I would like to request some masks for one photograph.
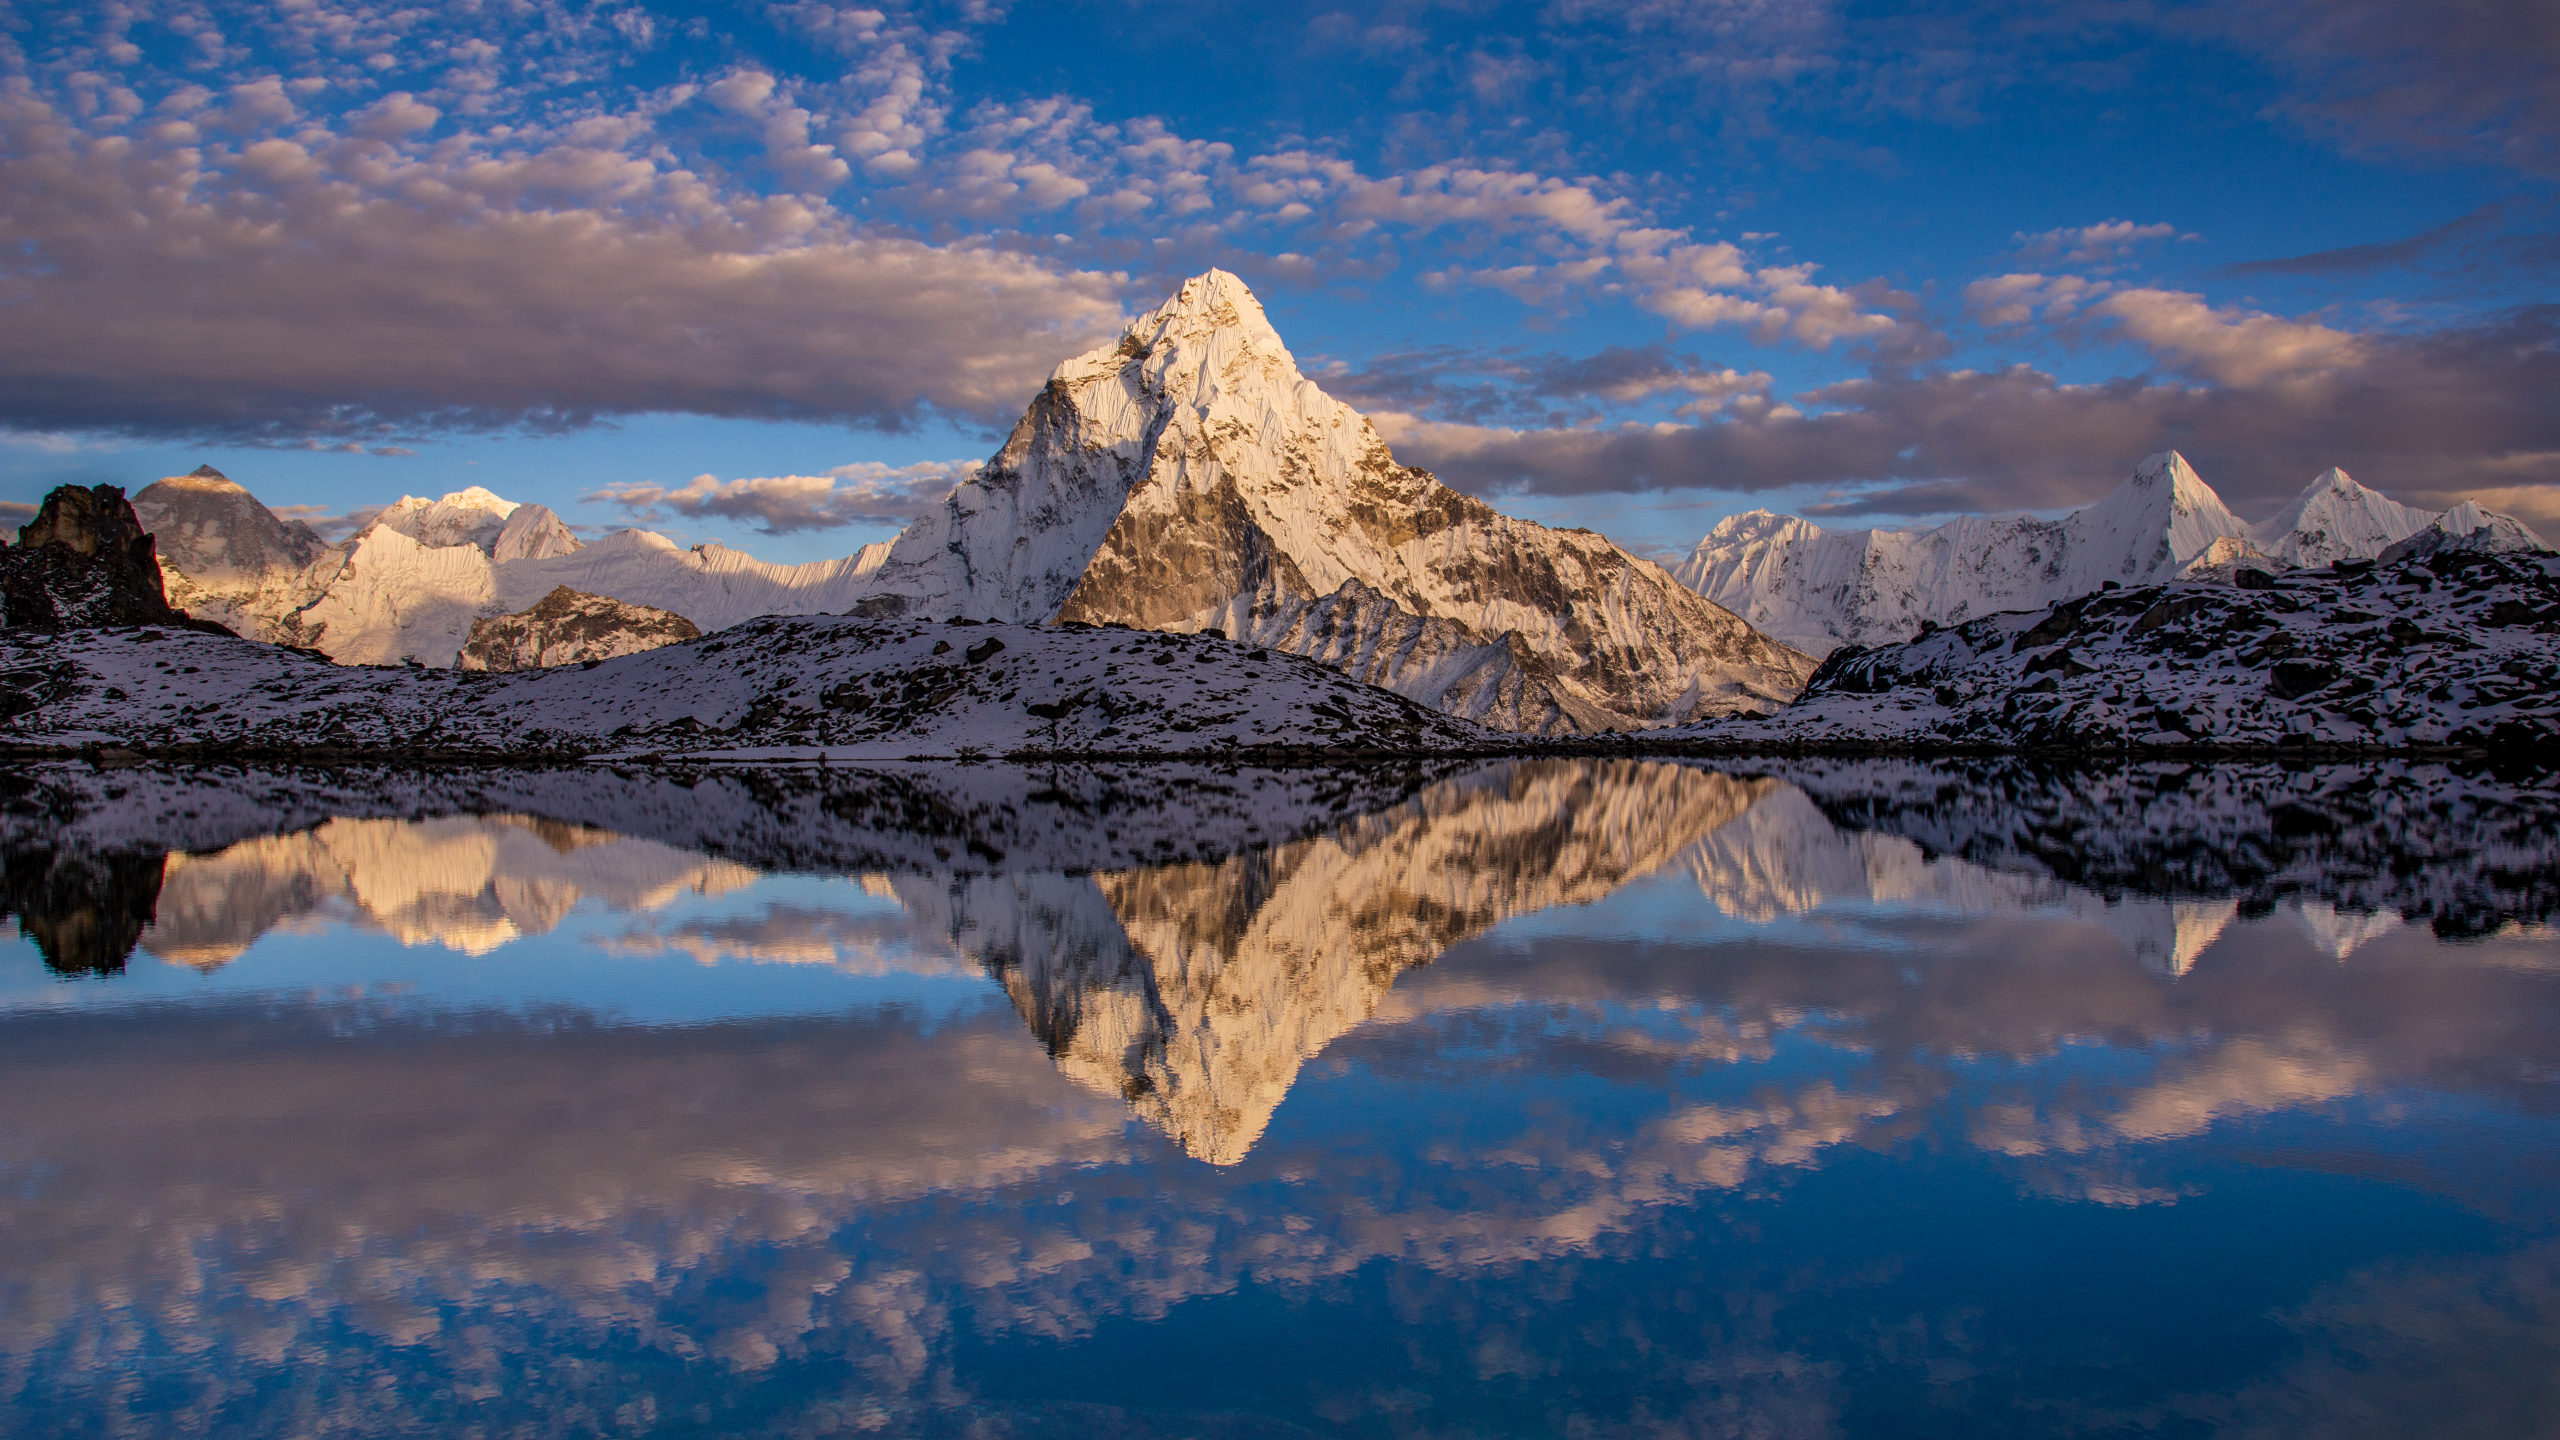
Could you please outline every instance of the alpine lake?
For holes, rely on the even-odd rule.
[[[8,939],[0,972],[0,1432],[13,1436],[1851,1437],[2555,1435],[2560,1411],[2560,793],[2531,765],[2209,763],[2074,768],[2014,760],[1625,759],[1392,762],[1336,772],[1190,765],[423,771],[47,763],[0,770]]]

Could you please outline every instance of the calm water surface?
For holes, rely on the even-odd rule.
[[[55,1435],[1847,1436],[2534,1435],[2560,1432],[2560,811],[2546,777],[2436,767],[2131,769],[1811,763],[1755,768],[1565,761],[1355,773],[962,769],[678,777],[590,772],[435,774],[39,767],[0,774],[8,911],[0,984],[0,1432]]]

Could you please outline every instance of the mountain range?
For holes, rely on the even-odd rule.
[[[1054,373],[991,462],[901,535],[838,561],[778,567],[712,543],[687,549],[640,529],[583,545],[550,511],[473,488],[431,502],[405,497],[338,546],[278,517],[211,467],[146,487],[134,508],[162,545],[175,602],[251,637],[319,649],[341,662],[452,665],[477,621],[522,610],[560,588],[673,613],[709,633],[758,615],[860,612],[864,617],[1109,624],[1183,633],[1210,632],[1297,656],[1496,729],[1544,735],[1632,729],[1776,707],[1800,690],[1815,660],[1769,640],[1659,567],[1588,531],[1559,531],[1504,516],[1395,459],[1368,420],[1306,379],[1242,281],[1211,270],[1109,345],[1069,361]]]
[[[1496,730],[1549,737],[1670,726],[1774,711],[1800,694],[1822,655],[2123,586],[2233,578],[2449,548],[2495,551],[2542,548],[2522,523],[2466,504],[2439,515],[2400,504],[2331,468],[2266,522],[2243,522],[2176,452],[2152,456],[2098,503],[2060,519],[1968,517],[1929,529],[1836,531],[1764,510],[1722,521],[1674,572],[1586,531],[1552,529],[1505,516],[1396,460],[1370,421],[1305,377],[1246,285],[1212,269],[1104,346],[1059,365],[991,460],[897,537],[836,560],[777,566],[715,543],[687,547],[638,528],[584,543],[546,506],[515,504],[477,486],[433,500],[405,496],[337,545],[275,514],[211,466],[146,487],[133,509],[158,543],[170,601],[251,638],[317,650],[342,663],[524,666],[605,658],[766,615],[850,614],[869,620],[1076,623],[1212,635],[1295,656]]]
[[[2275,516],[2253,525],[2237,517],[2177,451],[2149,456],[2114,492],[2060,520],[1967,516],[1927,529],[1830,531],[1797,517],[1757,510],[1720,521],[1674,571],[1682,581],[1784,644],[1825,657],[1839,646],[1891,644],[1910,639],[1926,626],[1953,626],[1992,613],[2040,609],[2113,585],[2132,586],[2179,580],[2230,580],[2240,568],[2274,572],[2380,558],[2397,546],[2433,548],[2478,537],[2463,547],[2496,551],[2548,548],[2520,522],[2466,502],[2441,515],[2400,504],[2333,468],[2324,471]]]

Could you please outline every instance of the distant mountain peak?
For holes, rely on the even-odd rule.
[[[206,479],[222,482],[226,484],[231,483],[224,473],[209,463],[200,465],[184,477],[178,478],[193,479]]]
[[[1757,512],[1720,521],[1676,571],[1683,581],[1783,642],[1823,655],[1844,643],[1871,645],[1907,641],[1924,623],[1948,626],[1995,611],[2039,608],[2102,588],[2174,580],[2230,580],[2239,569],[2318,568],[2342,559],[2372,559],[2424,531],[2442,535],[2428,544],[2464,543],[2466,548],[2531,548],[2515,521],[2475,541],[2464,538],[2484,524],[2457,511],[2445,516],[2399,504],[2334,467],[2322,471],[2273,518],[2252,526],[2233,513],[2178,450],[2149,455],[2111,492],[2059,521],[1969,516],[1924,530],[1825,532],[1801,520]]]

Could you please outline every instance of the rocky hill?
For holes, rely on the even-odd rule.
[[[559,586],[537,604],[513,615],[476,620],[454,665],[463,670],[513,671],[605,660],[699,637],[701,632],[688,619],[670,612],[595,596]]]
[[[0,745],[53,748],[102,744],[148,751],[199,749],[286,754],[641,754],[770,759],[1061,753],[1151,755],[1300,751],[1421,753],[1491,746],[1488,732],[1302,658],[1212,636],[830,617],[772,618],[617,659],[514,673],[336,665],[303,652],[238,639],[151,627],[0,636]]]
[[[2519,522],[2466,505],[2440,516],[2389,500],[2334,468],[2325,471],[2273,517],[2253,525],[2236,516],[2176,451],[2147,458],[2122,485],[2094,505],[2061,519],[1966,517],[1930,529],[1833,531],[1761,510],[1721,521],[1676,570],[1681,580],[1790,645],[1821,656],[1844,644],[1879,645],[1911,639],[1923,625],[1952,626],[1992,613],[2043,607],[2096,591],[2102,584],[2143,585],[2186,579],[2230,581],[2242,568],[2273,572],[2375,558],[2432,528],[2463,536],[2487,526],[2524,548],[2545,549]]]
[[[2254,589],[2189,583],[2111,588],[2039,610],[1988,616],[1898,645],[1836,649],[1794,704],[1764,719],[1699,724],[1679,734],[1736,745],[1890,745],[2097,750],[2307,746],[2548,748],[2560,742],[2560,557],[2447,548],[2420,558],[2260,577]]]

